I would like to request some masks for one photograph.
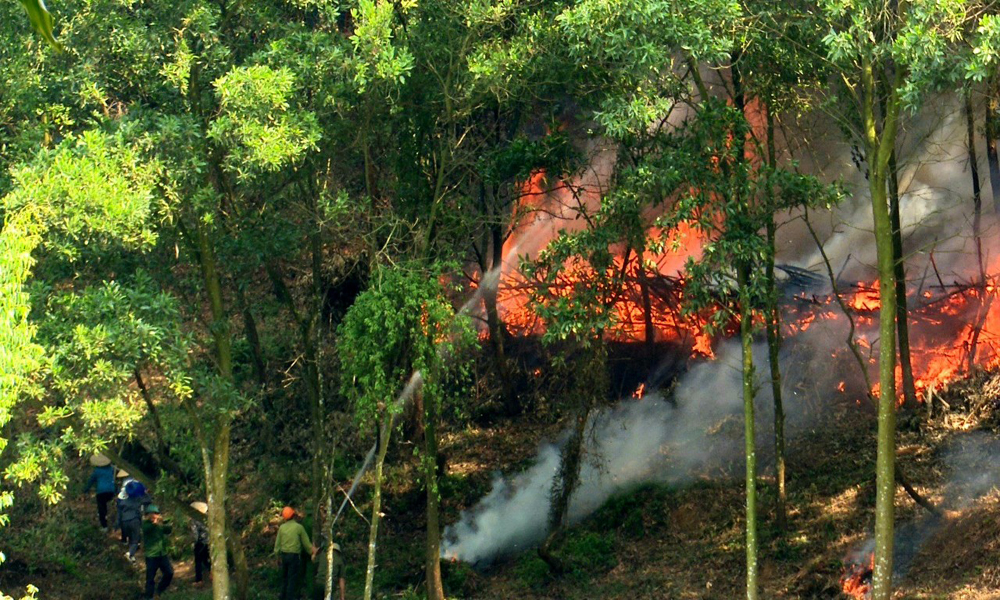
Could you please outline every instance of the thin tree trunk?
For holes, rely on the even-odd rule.
[[[981,299],[981,304],[970,341],[969,350],[966,368],[971,372],[975,365],[979,338],[993,302],[995,296],[986,290],[986,270],[983,256],[981,230],[982,208],[982,195],[975,142],[975,131],[973,105],[970,88],[966,86],[963,92],[965,106],[969,160],[972,180],[974,211],[973,226],[973,232],[980,278],[978,291]]]
[[[387,413],[380,428],[378,455],[376,459],[374,492],[368,550],[368,556],[365,581],[364,600],[371,600],[373,596],[373,584],[375,568],[376,545],[378,530],[381,514],[383,467],[388,446],[392,427],[392,416]]]
[[[752,351],[752,309],[748,300],[749,275],[749,264],[742,262],[736,267],[741,298],[740,303],[740,325],[742,348],[742,385],[745,423],[746,495],[746,595],[748,600],[756,600],[758,596],[758,557],[756,487],[756,467],[754,393],[754,369]]]
[[[548,566],[555,575],[562,575],[567,569],[563,561],[551,553],[551,545],[566,521],[571,497],[578,482],[583,451],[585,431],[591,409],[591,403],[587,402],[578,415],[573,433],[562,450],[559,469],[554,477],[550,495],[551,500],[549,518],[550,533],[537,551],[538,555]]]
[[[326,504],[325,525],[326,542],[327,544],[325,552],[326,569],[324,589],[324,600],[333,600],[335,582],[333,576],[334,551],[333,546],[334,541],[333,534],[334,518],[335,518],[333,497],[334,467],[336,452],[336,446],[332,445],[329,451],[329,458],[327,462],[327,493],[325,497]]]
[[[309,403],[310,421],[312,433],[310,442],[312,446],[311,467],[311,489],[308,512],[313,518],[311,535],[313,540],[318,540],[322,533],[322,521],[319,516],[323,500],[324,486],[323,468],[325,461],[325,453],[321,380],[318,364],[318,354],[314,335],[317,329],[312,325],[315,321],[311,315],[305,317],[301,327],[301,333],[304,350],[304,373]],[[316,565],[315,561],[309,561],[306,565],[306,597],[312,597],[315,585]]]
[[[782,383],[779,358],[781,343],[781,319],[775,274],[776,234],[776,226],[772,212],[766,223],[767,246],[769,250],[766,265],[766,276],[768,304],[765,314],[769,364],[774,410],[774,434],[776,491],[775,504],[777,528],[782,531],[786,530],[787,520],[786,470],[784,425],[785,421],[782,393]],[[768,106],[766,113],[767,156],[768,166],[773,169],[776,164],[773,114]],[[773,189],[768,189],[769,199],[773,204]]]
[[[506,413],[511,416],[521,413],[520,400],[514,390],[510,364],[506,355],[505,344],[506,329],[498,309],[498,292],[502,276],[503,252],[502,230],[499,224],[491,224],[489,228],[489,259],[483,261],[483,298],[491,346],[499,375],[502,395]]]
[[[908,410],[915,410],[918,406],[913,373],[909,340],[909,323],[906,290],[906,282],[901,233],[900,204],[898,189],[898,174],[895,150],[890,156],[888,178],[891,225],[897,309],[897,331],[904,397],[904,407]]]
[[[440,562],[440,536],[439,509],[440,497],[437,474],[437,456],[438,452],[437,429],[438,414],[436,398],[425,395],[423,399],[424,413],[424,453],[423,460],[427,505],[426,565],[426,595],[428,600],[444,600],[444,595]],[[417,393],[423,395],[423,389]]]
[[[656,330],[653,319],[652,305],[647,274],[640,254],[638,272],[643,308],[644,328],[644,337],[645,344],[651,356],[655,345]]]
[[[895,262],[893,248],[893,233],[887,193],[889,157],[894,148],[899,117],[898,89],[901,81],[901,71],[897,72],[882,119],[881,136],[875,114],[877,90],[875,73],[870,57],[862,57],[863,109],[863,120],[869,171],[869,189],[871,198],[878,260],[880,303],[880,328],[878,425],[876,471],[875,557],[873,579],[873,600],[890,600],[892,593],[893,540],[894,529],[896,396],[895,384],[896,339],[896,301]]]
[[[987,157],[994,211],[1000,215],[1000,158],[998,158],[997,139],[1000,134],[1000,93],[997,74],[994,70],[987,79],[987,100],[985,104],[985,123],[984,132],[986,144]]]
[[[971,94],[971,90],[968,86],[963,91],[966,116],[969,161],[972,181],[974,211],[973,232],[981,283],[985,284],[986,274],[983,257],[981,231],[982,207],[982,196],[977,153],[976,149],[973,104]]]

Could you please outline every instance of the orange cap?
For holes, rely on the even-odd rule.
[[[283,519],[288,520],[292,519],[295,515],[295,510],[289,506],[285,506],[282,510],[282,515]]]

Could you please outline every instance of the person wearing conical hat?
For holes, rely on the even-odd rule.
[[[282,586],[280,596],[280,600],[298,600],[298,593],[299,575],[302,567],[301,552],[309,552],[314,560],[319,549],[312,545],[308,536],[303,526],[295,520],[296,512],[293,508],[285,505],[281,514],[283,521],[277,533],[274,549],[274,554],[278,554],[281,560]]]
[[[211,566],[208,538],[208,531],[204,523],[196,519],[191,519],[191,529],[194,540],[195,585],[200,586],[203,582],[204,574],[210,572]],[[193,502],[190,506],[203,515],[206,515],[208,507],[205,502]]]
[[[128,539],[123,525],[122,516],[122,503],[128,497],[125,490],[127,483],[134,480],[125,469],[119,469],[116,474],[116,478],[122,479],[120,490],[115,498],[117,518],[116,526],[122,536],[120,540],[122,544],[127,543]]]
[[[100,526],[105,532],[109,531],[107,515],[108,511],[108,504],[115,495],[115,486],[114,477],[115,469],[110,460],[102,454],[95,454],[90,457],[90,464],[94,466],[83,493],[89,492],[91,488],[95,488],[95,498]]]

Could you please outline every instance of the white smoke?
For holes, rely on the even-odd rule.
[[[595,414],[588,425],[580,482],[570,501],[568,516],[570,523],[578,522],[598,508],[613,494],[644,482],[655,481],[679,484],[710,471],[714,473],[741,457],[743,445],[740,349],[737,344],[726,344],[720,349],[717,360],[697,365],[682,377],[673,396],[676,405],[655,393],[638,400],[629,400]],[[516,553],[543,540],[548,532],[549,493],[560,462],[559,448],[566,438],[541,445],[533,466],[513,476],[496,475],[490,493],[445,531],[442,555],[473,563],[488,562],[499,556]]]

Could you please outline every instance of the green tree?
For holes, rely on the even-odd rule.
[[[893,170],[891,165],[904,111],[916,109],[927,92],[950,85],[965,75],[967,60],[955,60],[969,19],[974,19],[972,5],[960,0],[911,0],[904,2],[863,1],[821,2],[819,6],[831,26],[825,40],[829,58],[842,77],[846,99],[854,114],[848,123],[851,134],[864,148],[868,171],[868,192],[871,200],[878,260],[880,312],[878,427],[876,470],[876,505],[874,586],[873,597],[877,600],[887,600],[891,595],[895,477],[894,473],[896,406],[895,368],[897,319],[897,263],[893,249],[893,226],[888,197]]]
[[[409,401],[416,399],[422,412],[424,445],[420,457],[421,471],[427,495],[427,523],[426,564],[428,597],[442,597],[440,558],[439,490],[437,472],[437,432],[443,403],[448,400],[447,377],[464,368],[463,348],[474,338],[467,316],[456,315],[439,282],[442,275],[440,267],[429,269],[407,265],[379,268],[374,272],[371,287],[358,297],[339,328],[338,344],[342,371],[342,392],[352,400],[357,421],[361,427],[377,427],[378,449],[375,465],[375,482],[364,596],[366,600],[372,599],[376,543],[381,512],[383,466],[395,420]]]
[[[53,151],[41,151],[33,164],[14,172],[14,191],[2,199],[3,228],[0,232],[0,317],[0,365],[3,369],[0,379],[0,427],[9,424],[20,399],[38,397],[44,393],[38,376],[42,371],[51,370],[52,358],[35,337],[38,325],[31,320],[32,298],[27,287],[40,254],[53,255],[72,263],[83,254],[89,259],[113,246],[137,248],[148,247],[156,237],[148,227],[154,175],[149,167],[136,164],[136,152],[110,137],[92,131],[77,140],[68,140]],[[21,439],[17,456],[5,469],[4,479],[17,485],[37,480],[43,472],[51,476],[38,488],[42,498],[55,503],[63,496],[66,480],[60,465],[44,447],[64,444],[66,440],[39,440]],[[43,422],[56,421],[66,416],[64,411],[46,409],[39,417]],[[9,507],[13,498],[8,490],[0,494],[0,506]],[[81,410],[94,409],[100,414],[105,407],[83,405]],[[0,452],[7,446],[7,440],[0,438]],[[102,370],[97,369],[94,376],[100,379]]]

